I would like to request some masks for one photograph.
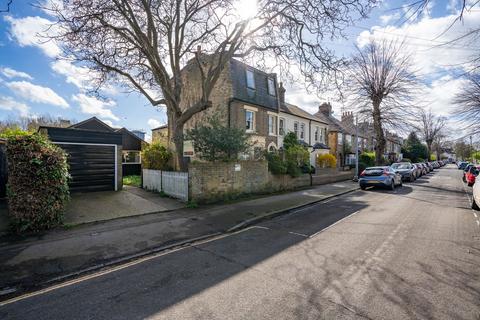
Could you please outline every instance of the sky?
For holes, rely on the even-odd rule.
[[[22,116],[36,116],[47,115],[78,121],[96,116],[112,126],[144,130],[149,135],[151,129],[167,122],[165,110],[153,107],[141,95],[134,93],[125,93],[114,85],[104,89],[102,93],[107,99],[102,100],[87,95],[89,86],[87,69],[74,65],[69,61],[58,59],[61,55],[59,47],[38,37],[38,33],[45,31],[51,17],[40,9],[31,5],[31,1],[14,1],[8,13],[0,13],[0,120],[16,118]],[[406,1],[384,1],[371,12],[368,19],[361,20],[346,31],[347,38],[327,44],[340,56],[350,56],[355,50],[355,45],[362,47],[372,38],[397,38],[405,42],[405,50],[412,52],[415,68],[420,76],[424,87],[422,99],[437,114],[451,118],[452,106],[451,99],[462,86],[464,81],[461,76],[470,66],[466,64],[480,49],[480,43],[469,42],[465,41],[447,45],[445,43],[457,37],[470,28],[480,27],[480,6],[465,14],[463,21],[456,23],[445,33],[458,14],[459,2],[454,0],[442,1],[431,1],[427,10],[406,22],[403,18],[404,11],[401,7]],[[317,111],[317,106],[326,99],[333,103],[336,117],[341,116],[342,104],[337,101],[334,93],[308,94],[302,85],[286,83],[286,100],[312,113]],[[0,0],[0,6],[6,1]]]

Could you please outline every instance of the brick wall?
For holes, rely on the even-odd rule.
[[[239,161],[234,163],[226,163],[222,162],[208,163],[199,162],[189,164],[189,199],[199,202],[212,202],[224,199],[236,197],[243,194],[261,194],[274,192],[284,190],[291,190],[307,186],[310,186],[310,175],[304,175],[297,178],[293,178],[287,175],[271,175],[268,170],[268,165],[266,161]]]

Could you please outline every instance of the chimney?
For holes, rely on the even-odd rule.
[[[280,82],[279,85],[279,90],[278,88],[279,94],[279,100],[282,105],[286,104],[285,103],[285,93],[286,91],[284,87],[283,86],[283,82]]]
[[[349,125],[353,126],[354,124],[354,117],[353,112],[343,112],[342,115],[341,122],[342,122]]]
[[[199,45],[197,45],[197,53],[199,53],[200,55],[201,51],[201,46]]]
[[[332,107],[330,103],[328,102],[323,102],[319,107],[319,112],[320,112],[327,116],[331,116],[332,114]]]

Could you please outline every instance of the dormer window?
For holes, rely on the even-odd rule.
[[[247,87],[251,89],[255,89],[255,84],[254,73],[252,69],[246,69],[246,79]]]
[[[268,77],[268,91],[269,95],[273,96],[277,96],[276,95],[275,81],[274,78],[270,77]]]

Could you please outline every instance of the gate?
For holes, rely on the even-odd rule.
[[[143,169],[143,175],[142,184],[145,189],[159,192],[162,191],[166,194],[170,196],[181,200],[181,201],[188,202],[188,172],[183,172],[163,171],[159,170]]]

